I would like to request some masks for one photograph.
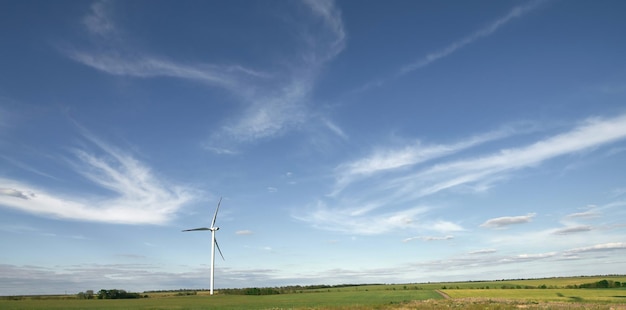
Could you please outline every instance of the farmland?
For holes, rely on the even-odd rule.
[[[22,296],[4,297],[0,299],[0,309],[246,309],[437,309],[450,307],[468,309],[516,309],[522,307],[529,309],[626,309],[626,287],[621,287],[621,283],[626,282],[626,276],[606,276],[602,277],[584,277],[472,282],[461,282],[347,286],[315,288],[306,288],[270,295],[233,295],[218,292],[215,296],[208,296],[208,292],[200,291],[195,294],[185,296],[174,292],[152,292],[142,293],[148,298],[130,299],[79,299],[74,296]],[[606,282],[620,287],[602,288],[575,288],[585,284]]]

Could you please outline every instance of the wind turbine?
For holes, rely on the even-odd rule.
[[[214,272],[215,248],[216,246],[223,260],[225,260],[223,255],[220,249],[215,237],[215,232],[220,228],[215,226],[216,219],[217,215],[221,202],[222,198],[220,198],[213,219],[209,228],[205,227],[185,230],[182,232],[193,231],[204,231],[208,230],[211,231],[212,237],[211,258],[210,281],[210,295],[213,295],[214,289]]]

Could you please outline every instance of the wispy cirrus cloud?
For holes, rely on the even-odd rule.
[[[479,249],[481,250],[477,250],[473,251],[467,253],[471,255],[484,254],[491,254],[497,252],[497,250],[493,249]]]
[[[267,72],[250,68],[241,64],[197,63],[188,63],[128,47],[118,39],[110,39],[121,31],[115,23],[109,1],[101,1],[93,4],[89,13],[82,19],[90,34],[97,36],[107,36],[108,40],[102,42],[96,41],[96,48],[64,49],[64,53],[73,60],[108,74],[143,78],[166,77],[192,81],[227,90],[232,95],[245,105],[238,114],[226,118],[220,128],[211,135],[205,143],[206,149],[222,154],[237,154],[237,145],[278,136],[289,130],[296,129],[310,120],[308,100],[320,70],[327,62],[331,60],[345,48],[345,31],[340,12],[333,1],[304,1],[301,5],[308,9],[309,15],[299,19],[307,27],[300,27],[301,32],[294,42],[296,53],[285,57],[281,66],[277,66]],[[342,133],[337,126],[328,128],[334,133]],[[284,68],[279,71],[275,68]]]
[[[496,32],[501,28],[514,21],[523,17],[537,8],[546,1],[540,0],[532,0],[527,3],[513,7],[508,13],[494,20],[485,26],[475,31],[464,37],[453,42],[441,49],[433,51],[421,57],[414,61],[401,66],[396,72],[391,75],[371,81],[358,88],[355,92],[361,92],[373,88],[382,86],[389,81],[426,67],[438,61],[455,53],[465,47],[483,38],[488,37]]]
[[[168,181],[155,175],[148,166],[126,153],[88,133],[84,133],[84,139],[97,149],[98,153],[75,147],[67,161],[70,167],[99,188],[108,191],[109,194],[69,194],[42,188],[38,186],[9,179],[1,179],[0,183],[5,187],[0,193],[0,205],[43,216],[72,220],[127,224],[166,224],[182,206],[194,200],[197,196],[194,190]]]
[[[226,141],[250,142],[280,135],[286,131],[307,123],[310,119],[308,101],[320,71],[323,66],[339,54],[345,47],[345,30],[339,9],[335,6],[335,2],[331,0],[321,1],[303,1],[304,6],[308,8],[312,16],[304,19],[311,24],[299,34],[298,48],[299,54],[290,56],[287,60],[287,71],[276,75],[287,76],[269,88],[259,89],[244,96],[244,101],[248,103],[248,107],[238,116],[232,119],[210,138],[207,147],[211,149],[230,149],[226,147],[215,147]],[[330,131],[342,137],[346,137],[339,127],[323,119]],[[253,88],[253,84],[245,84],[249,88]],[[322,26],[312,26],[318,23]]]
[[[27,200],[30,199],[35,196],[32,192],[27,192],[14,189],[10,188],[0,188],[0,196],[6,196],[18,198]]]
[[[520,18],[538,7],[543,1],[531,1],[525,4],[517,6],[513,8],[506,14],[495,20],[486,26],[459,40],[453,42],[444,48],[428,54],[422,58],[404,66],[398,71],[398,75],[403,75],[421,68],[425,67],[438,60],[448,56],[460,49],[482,38],[490,36],[502,27],[516,19]]]
[[[573,213],[566,216],[566,218],[571,219],[578,219],[582,218],[583,219],[596,218],[600,216],[601,214],[600,212],[593,210],[588,210],[590,211],[579,212]]]
[[[423,145],[419,141],[400,148],[387,149],[383,148],[374,151],[371,155],[354,161],[341,164],[336,168],[337,181],[333,194],[334,195],[353,182],[363,178],[379,173],[405,168],[450,155],[481,144],[501,139],[516,133],[517,130],[513,128],[503,128],[503,129],[467,138],[458,143],[446,144]]]
[[[104,37],[110,36],[116,29],[114,22],[109,18],[110,10],[109,1],[99,1],[92,3],[90,9],[90,13],[84,16],[82,22],[87,28],[90,33]]]
[[[425,230],[446,233],[464,230],[461,226],[455,223],[442,220],[426,220],[424,216],[431,208],[421,206],[400,210],[381,212],[372,212],[382,207],[375,204],[367,205],[359,205],[351,207],[346,207],[346,205],[329,206],[324,202],[320,201],[306,213],[293,214],[292,216],[301,221],[306,222],[316,228],[326,230],[361,235],[373,235],[384,234],[392,231],[403,230],[415,231],[416,230]]]
[[[235,232],[236,235],[250,235],[254,234],[254,232],[250,230],[240,230]]]
[[[622,242],[612,242],[610,243],[597,244],[592,246],[582,247],[576,248],[565,251],[564,253],[569,255],[574,254],[592,252],[606,252],[618,250],[626,250],[626,243]]]
[[[448,235],[444,236],[419,236],[407,238],[402,241],[405,242],[409,242],[414,240],[431,241],[441,241],[454,239],[454,236]]]
[[[576,226],[570,226],[558,229],[556,229],[553,233],[553,234],[560,235],[566,235],[575,233],[586,232],[590,231],[594,228],[588,225],[578,225]]]
[[[340,214],[341,222],[354,223],[344,227],[352,227],[355,231],[365,232],[358,223],[376,222],[382,214],[402,214],[403,210],[415,210],[415,205],[422,205],[422,199],[443,192],[461,188],[467,191],[482,191],[493,187],[500,181],[515,177],[517,171],[535,168],[547,161],[563,156],[590,150],[626,139],[626,114],[610,118],[590,118],[563,132],[537,140],[528,144],[504,149],[475,152],[475,147],[486,142],[509,137],[516,133],[502,133],[474,136],[461,143],[422,148],[412,144],[402,148],[381,149],[368,156],[338,165],[335,170],[336,182],[327,204],[313,209],[308,216],[299,216],[316,227],[327,227],[317,222],[333,217],[331,214]],[[452,231],[463,228],[453,221],[442,220],[427,222],[427,213],[437,208],[433,206],[424,210],[420,217],[420,223],[425,225],[410,225],[405,227],[433,229],[438,222],[439,231]],[[531,220],[534,214],[524,216],[493,219],[483,223],[483,227],[494,228],[502,228],[510,224],[527,222]],[[389,229],[380,229],[387,231],[401,227],[397,225],[388,225]],[[469,155],[459,156],[461,150],[466,151]],[[456,154],[449,160],[445,160],[450,154]],[[380,228],[386,223],[378,222]],[[441,225],[445,223],[449,224],[447,228]]]
[[[503,149],[495,153],[436,165],[423,171],[395,180],[395,183],[409,184],[412,191],[417,183],[421,187],[417,192],[419,196],[431,195],[444,190],[464,185],[474,184],[500,178],[513,171],[537,166],[546,161],[554,158],[587,150],[626,139],[626,114],[611,118],[590,118],[580,124],[569,131],[543,139],[529,145],[515,148]]]
[[[489,228],[504,228],[511,225],[522,224],[531,222],[532,218],[534,218],[536,214],[535,213],[531,213],[523,216],[511,216],[501,217],[490,219],[486,221],[479,226]]]

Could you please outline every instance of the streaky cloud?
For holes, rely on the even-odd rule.
[[[600,216],[601,214],[600,212],[593,210],[588,210],[590,211],[579,212],[570,214],[565,217],[567,218],[596,218]]]
[[[23,162],[6,156],[0,155],[0,158],[19,168],[47,178],[58,180],[60,180],[59,179],[51,175],[33,167]]]
[[[10,188],[0,188],[0,196],[8,196],[22,199],[26,200],[30,199],[35,196],[33,193],[31,193]]]
[[[134,50],[123,39],[95,41],[95,47],[90,50],[66,49],[62,50],[67,56],[77,62],[108,74],[141,78],[167,77],[198,82],[213,87],[225,89],[238,100],[244,103],[243,109],[236,115],[227,118],[219,127],[203,144],[206,149],[221,154],[238,154],[238,145],[279,136],[290,130],[296,130],[311,119],[307,115],[309,98],[321,67],[338,55],[345,47],[346,34],[340,11],[333,1],[305,1],[301,3],[308,11],[310,16],[301,20],[304,23],[310,23],[311,29],[300,34],[300,52],[285,58],[283,67],[288,68],[282,72],[264,72],[237,64],[185,63],[150,53]],[[109,36],[122,30],[114,22],[109,2],[104,1],[93,4],[89,13],[82,19],[91,35],[96,37]],[[339,135],[338,127],[328,127]]]
[[[46,217],[83,221],[126,224],[164,224],[171,220],[174,214],[185,204],[196,199],[195,190],[169,182],[156,176],[149,167],[131,156],[104,142],[84,131],[84,139],[98,148],[101,154],[97,155],[86,150],[76,148],[72,150],[74,156],[67,159],[70,167],[76,172],[100,188],[108,190],[110,195],[80,194],[66,194],[43,189],[39,186],[8,179],[1,179],[0,183],[8,185],[12,190],[5,191],[9,194],[0,195],[0,205]]]
[[[493,249],[480,249],[482,250],[477,250],[469,252],[467,253],[471,255],[486,254],[491,254],[497,252],[497,250]]]
[[[626,139],[626,114],[611,118],[590,118],[571,130],[536,142],[528,146],[502,150],[497,153],[481,157],[440,164],[415,175],[396,180],[397,182],[429,181],[433,184],[419,190],[419,196],[431,195],[441,191],[462,185],[476,183],[501,176],[510,171],[537,166],[543,162],[557,157],[594,148],[621,140]]]
[[[325,202],[319,201],[309,211],[302,214],[291,214],[296,219],[308,223],[314,227],[323,230],[360,235],[377,235],[399,230],[426,230],[447,233],[464,230],[462,227],[455,223],[442,220],[432,221],[427,221],[422,219],[423,215],[427,213],[431,208],[424,206],[416,206],[394,211],[383,211],[373,212],[384,206],[384,202],[374,202],[362,205],[351,205],[347,202],[337,202],[335,207],[329,207]]]
[[[374,216],[369,216],[362,211],[355,211],[355,209],[333,209],[328,207],[322,202],[318,202],[313,211],[303,215],[294,215],[295,218],[308,223],[317,228],[332,231],[362,235],[372,235],[383,234],[396,229],[404,229],[419,226],[416,220],[418,216],[427,210],[423,206],[397,212],[391,212]]]
[[[504,138],[516,133],[518,130],[511,128],[505,128],[500,130],[494,131],[464,139],[460,142],[449,144],[422,145],[419,141],[401,148],[393,149],[387,149],[381,148],[373,152],[372,155],[349,162],[341,164],[336,168],[337,180],[333,195],[335,195],[344,188],[354,181],[379,173],[408,167],[446,156],[489,142]]]
[[[340,10],[336,6],[334,0],[304,0],[303,2],[310,8],[312,12],[322,17],[323,20],[326,27],[332,35],[330,39],[330,43],[326,49],[326,60],[333,58],[345,48],[346,34]]]
[[[487,25],[460,39],[451,43],[443,48],[432,52],[414,61],[402,66],[392,74],[384,77],[379,77],[368,82],[354,90],[350,93],[360,93],[370,89],[380,87],[389,81],[398,78],[415,71],[426,67],[440,60],[453,54],[464,47],[473,43],[482,38],[488,37],[507,24],[515,20],[520,18],[539,7],[542,3],[548,0],[533,0],[525,4],[516,6],[506,14],[498,18]]]
[[[310,11],[311,15],[322,21],[322,27],[317,28],[313,31],[301,33],[302,39],[301,53],[287,60],[289,70],[283,74],[286,78],[267,88],[256,88],[249,84],[243,85],[256,91],[244,94],[244,101],[248,103],[248,107],[237,117],[228,121],[219,131],[212,135],[207,144],[208,150],[227,141],[235,141],[235,143],[246,143],[280,136],[285,132],[307,123],[311,118],[308,114],[308,102],[320,70],[325,64],[335,58],[345,47],[345,30],[339,9],[335,5],[335,1],[304,1],[303,3]],[[341,136],[342,133],[337,126],[328,126],[330,130]]]
[[[502,228],[506,227],[510,225],[527,223],[531,222],[532,218],[534,218],[536,214],[535,213],[531,213],[523,216],[513,216],[501,217],[490,219],[486,221],[480,225],[481,227],[492,228]]]
[[[186,79],[222,87],[233,90],[241,88],[238,81],[242,78],[237,77],[235,73],[244,72],[248,75],[253,70],[241,70],[239,66],[235,67],[206,64],[197,64],[187,65],[174,62],[149,56],[125,56],[114,53],[90,53],[71,50],[65,51],[73,60],[103,72],[114,75],[137,77],[141,78],[164,77],[168,77]],[[260,74],[254,74],[253,77],[258,77]]]
[[[597,244],[596,245],[585,247],[581,247],[572,249],[565,251],[565,254],[570,255],[581,253],[592,252],[605,252],[617,250],[626,250],[626,243],[622,242],[613,242],[609,243]]]
[[[415,210],[414,205],[423,205],[420,200],[443,191],[448,191],[458,188],[483,191],[503,180],[515,177],[515,171],[536,167],[549,160],[566,155],[594,149],[626,138],[626,115],[618,115],[611,118],[593,117],[581,122],[564,132],[547,137],[524,146],[515,147],[466,158],[456,156],[454,160],[446,161],[444,157],[486,142],[507,137],[518,132],[514,131],[503,133],[480,135],[457,144],[445,145],[422,149],[412,146],[406,148],[377,151],[373,155],[337,166],[334,170],[336,181],[328,198],[334,200],[334,209],[328,209],[325,205],[309,210],[309,214],[295,217],[319,228],[328,229],[327,221],[334,222],[333,217],[341,219],[336,224],[347,223],[340,230],[346,232],[367,233],[365,223],[379,223],[380,209],[393,210],[399,215],[404,211]],[[481,227],[501,229],[510,225],[529,222],[536,214],[532,213],[524,216],[496,218],[486,221]],[[421,223],[417,225],[388,225],[388,231],[402,227],[421,228],[447,232],[464,229],[454,223],[444,220],[439,223]],[[426,166],[427,161],[438,159],[434,165]],[[421,212],[429,212],[429,207]]]
[[[404,66],[398,71],[397,75],[403,75],[416,70],[427,66],[440,59],[448,56],[460,49],[480,39],[488,36],[494,33],[499,29],[514,20],[522,17],[539,6],[544,1],[532,1],[524,5],[520,5],[513,8],[505,15],[497,19],[485,27],[480,29],[461,39],[452,43],[444,48],[440,50],[430,53],[424,57],[414,62]]]
[[[572,226],[559,229],[555,230],[552,234],[561,235],[566,235],[576,233],[592,231],[590,230],[594,229],[590,226],[586,225],[580,225],[578,226]]]
[[[116,26],[109,16],[109,7],[107,1],[99,1],[92,3],[90,9],[92,11],[83,18],[83,22],[89,32],[96,35],[103,37],[108,36],[116,30]]]
[[[449,240],[454,239],[454,236],[448,235],[444,236],[420,236],[407,238],[402,241],[405,242],[409,242],[414,240],[431,241],[438,241]]]

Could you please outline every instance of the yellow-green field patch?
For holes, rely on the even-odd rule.
[[[599,302],[626,303],[626,289],[447,289],[443,292],[452,298],[468,298],[472,297],[485,298],[497,298],[536,301],[586,302]]]

